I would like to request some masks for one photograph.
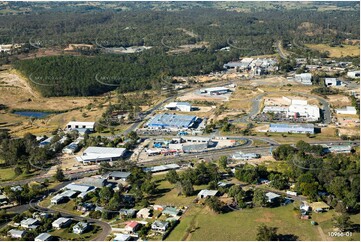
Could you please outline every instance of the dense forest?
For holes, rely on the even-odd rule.
[[[31,79],[30,83],[36,88],[45,96],[78,96],[97,95],[117,88],[121,92],[162,88],[162,76],[182,76],[195,75],[221,69],[224,62],[234,58],[231,53],[225,52],[214,54],[205,49],[192,52],[187,54],[173,55],[169,55],[154,49],[139,54],[123,55],[99,55],[94,57],[76,56],[63,56],[38,58],[30,60],[19,61],[15,63],[15,67]]]
[[[20,15],[1,15],[0,43],[25,43],[23,49],[32,53],[41,48],[64,48],[71,44],[89,44],[94,47],[87,50],[79,50],[81,56],[74,57],[70,56],[45,57],[15,62],[15,67],[28,77],[44,96],[76,96],[97,95],[116,88],[119,84],[119,91],[145,90],[159,86],[159,76],[164,75],[195,75],[220,70],[224,63],[242,56],[249,56],[275,53],[275,42],[283,39],[285,43],[297,38],[297,43],[319,43],[340,44],[343,39],[359,39],[359,6],[355,6],[355,10],[348,10],[346,15],[342,10],[324,11],[316,11],[297,9],[282,9],[273,8],[262,11],[239,12],[210,7],[207,3],[203,7],[196,5],[192,8],[172,11],[162,10],[152,11],[138,6],[132,9],[126,4],[119,9],[115,3],[114,9],[97,7],[84,8],[71,6],[38,11]],[[153,48],[139,53],[123,55],[108,54],[109,47],[149,46]],[[189,51],[172,55],[168,52],[186,44],[198,44],[198,47],[190,47]],[[227,46],[232,47],[229,52],[218,50]],[[6,54],[2,53],[3,57],[0,63],[8,62]],[[103,81],[96,80],[95,75],[104,77]]]

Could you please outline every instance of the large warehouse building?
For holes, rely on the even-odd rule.
[[[220,95],[225,94],[231,91],[230,90],[229,88],[221,87],[212,87],[210,88],[201,89],[200,91],[201,93],[205,93],[211,95]]]
[[[312,124],[270,124],[269,128],[269,132],[288,133],[307,133],[314,134],[314,125]]]
[[[178,130],[191,128],[194,124],[196,122],[197,118],[196,116],[187,115],[183,115],[169,114],[166,113],[162,114],[158,114],[149,121],[145,126],[149,128],[150,129],[173,129]]]
[[[84,150],[82,156],[76,157],[77,161],[84,163],[96,162],[105,161],[112,161],[117,160],[123,157],[127,149],[123,148],[119,148],[101,147],[88,147],[88,148]]]

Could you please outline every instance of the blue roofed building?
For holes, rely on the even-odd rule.
[[[163,113],[165,114],[158,114],[151,119],[146,125],[149,129],[174,129],[179,130],[191,128],[194,124],[196,122],[197,118],[196,116],[186,115],[182,115]]]
[[[288,133],[302,133],[307,134],[305,133],[314,134],[314,125],[312,124],[283,124],[277,123],[279,124],[270,124],[269,128],[269,132]]]

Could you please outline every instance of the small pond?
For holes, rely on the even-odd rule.
[[[43,118],[48,116],[53,113],[48,112],[44,112],[30,111],[15,111],[14,114],[20,115],[22,116],[38,118]]]

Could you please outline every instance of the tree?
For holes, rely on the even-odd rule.
[[[288,184],[288,179],[282,175],[280,174],[271,174],[270,177],[271,182],[270,185],[275,188],[281,190],[287,188]]]
[[[181,194],[183,194],[185,196],[189,196],[193,195],[194,191],[193,185],[192,184],[190,180],[183,180],[177,183],[177,184]]]
[[[332,220],[333,221],[334,227],[338,228],[341,232],[347,231],[351,229],[353,224],[350,220],[350,216],[348,214],[344,213],[338,216],[334,216]]]
[[[219,168],[220,167],[224,169],[227,167],[227,160],[228,160],[227,156],[221,156],[219,160],[218,161]]]
[[[172,184],[174,184],[178,182],[179,181],[179,177],[176,171],[174,170],[170,170],[166,175],[165,179],[169,181]]]
[[[265,197],[265,192],[263,190],[259,189],[255,189],[253,197],[253,202],[255,206],[262,206],[260,207],[266,206],[267,202],[266,195]]]
[[[277,230],[279,230],[275,227],[269,227],[263,224],[257,228],[257,235],[256,240],[259,241],[275,241],[278,239]]]
[[[57,169],[56,173],[54,177],[57,181],[63,181],[65,179],[65,175],[64,175],[63,171],[59,165],[57,168]]]
[[[22,169],[21,168],[17,166],[16,168],[15,166],[14,172],[16,176],[18,176],[22,174]]]
[[[212,210],[217,213],[220,213],[222,210],[222,204],[218,197],[214,196],[210,197],[209,197],[205,200],[205,204]]]
[[[113,195],[113,190],[111,188],[107,187],[103,187],[99,192],[99,196],[102,203],[108,203],[112,197]]]

